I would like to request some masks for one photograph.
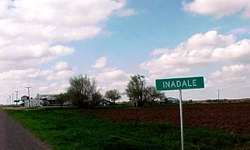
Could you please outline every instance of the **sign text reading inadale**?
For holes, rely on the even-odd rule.
[[[204,78],[202,77],[192,77],[190,78],[180,78],[164,79],[160,79],[156,80],[156,86],[157,90],[171,90],[188,89],[193,89],[204,88]]]

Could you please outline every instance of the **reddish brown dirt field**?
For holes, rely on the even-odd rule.
[[[184,105],[183,111],[184,119],[184,126],[189,127],[202,127],[216,129],[222,129],[231,132],[239,134],[250,134],[250,104],[244,103],[239,104],[194,104]],[[96,111],[96,115],[103,118],[113,120],[111,121],[118,122],[139,121],[146,122],[169,123],[175,125],[179,124],[179,106],[166,106],[164,107],[142,108],[134,109],[136,108],[116,109],[101,109]]]

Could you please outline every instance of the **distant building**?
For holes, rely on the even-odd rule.
[[[53,106],[60,105],[60,104],[57,100],[57,96],[59,95],[53,94],[42,94],[40,95],[39,93],[36,97],[36,99],[40,100],[43,106]]]
[[[25,95],[21,97],[21,100],[24,101],[29,99],[29,97]]]
[[[22,101],[24,106],[27,107],[40,107],[41,105],[41,101],[38,99],[36,99],[30,98],[30,100],[28,96],[22,96],[21,98],[21,102]]]
[[[57,100],[57,96],[59,95],[56,94],[36,94],[38,95],[34,98],[29,99],[29,97],[25,95],[21,97],[21,101],[22,101],[24,106],[27,107],[32,107],[49,106],[61,106],[62,104]],[[62,105],[71,105],[71,102],[66,102]]]
[[[23,104],[22,103],[23,106],[28,107],[29,105],[29,97],[27,96],[23,96],[22,95],[21,100]]]
[[[101,106],[108,106],[112,104],[113,103],[105,99],[103,99],[99,101],[98,105]]]

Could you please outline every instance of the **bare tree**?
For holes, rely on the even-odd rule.
[[[133,101],[136,107],[137,106],[142,107],[144,105],[145,101],[145,99],[143,97],[146,86],[145,88],[145,77],[141,75],[133,75],[135,76],[131,76],[129,83],[128,83],[126,91],[127,95],[131,101]]]
[[[118,90],[114,89],[115,90],[110,90],[105,93],[105,97],[110,100],[115,104],[116,100],[120,99],[121,97],[121,96]]]
[[[96,84],[95,80],[91,80],[87,75],[83,76],[84,75],[80,75],[78,76],[72,77],[70,80],[70,86],[67,92],[69,94],[73,104],[80,107],[87,107],[91,105],[95,105],[98,97],[99,98],[100,94],[98,90],[97,92]]]
[[[154,103],[157,99],[161,100],[165,99],[165,95],[164,94],[159,92],[160,91],[157,91],[155,87],[151,86],[145,88],[144,97],[146,100],[146,101],[150,103]]]
[[[56,96],[56,100],[59,104],[60,103],[61,106],[63,106],[65,102],[66,102],[70,100],[69,94],[67,93],[62,93]]]

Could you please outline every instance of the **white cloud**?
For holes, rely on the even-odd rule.
[[[71,70],[71,68],[68,64],[68,63],[61,61],[62,62],[58,62],[54,67],[54,69],[58,71],[65,70]]]
[[[121,91],[121,92],[125,92],[124,91],[129,80],[130,75],[126,72],[123,70],[115,68],[107,68],[101,71],[100,71],[94,76],[99,86],[103,91],[103,92],[107,90],[113,89],[117,89]]]
[[[36,68],[29,68],[21,70],[11,70],[4,72],[0,73],[0,80],[4,81],[9,80],[7,81],[16,80],[21,80],[23,81],[32,79],[36,80],[42,78],[46,80],[51,80],[53,77],[53,80],[58,80],[67,78],[71,77],[74,73],[72,70],[72,68],[65,62],[60,62],[50,69],[44,69],[44,70]],[[63,65],[65,66],[62,66]]]
[[[92,67],[98,69],[104,68],[107,64],[107,58],[105,57],[101,57],[97,59],[96,62]]]
[[[220,34],[216,31],[208,31],[210,32],[203,33],[199,33],[194,35],[187,40],[183,45],[186,49],[209,49],[221,47],[224,47],[231,44],[235,42],[235,37],[232,35],[224,35]]]
[[[63,46],[62,45],[50,46],[49,45],[44,43],[45,44],[40,43],[42,44],[38,44],[24,45],[26,46],[20,45],[10,45],[6,47],[3,47],[2,51],[1,49],[0,52],[0,57],[1,61],[20,61],[18,62],[24,61],[33,60],[37,59],[38,62],[42,62],[45,60],[46,60],[60,56],[69,54],[73,53],[74,49]]]
[[[35,92],[46,92],[44,91],[50,92],[59,91],[61,88],[66,86],[66,79],[74,73],[67,63],[61,62],[50,69],[39,69],[41,65],[47,63],[51,60],[63,56],[71,54],[74,52],[74,48],[67,46],[70,42],[89,39],[95,37],[104,31],[105,23],[111,15],[115,15],[117,11],[124,9],[127,0],[112,1],[114,0],[74,0],[73,2],[70,0],[43,0],[39,1],[29,0],[0,0],[0,86],[1,93],[2,92],[17,86],[30,85],[35,88]]]
[[[61,80],[68,79],[74,75],[74,73],[71,67],[65,62],[59,62],[56,64],[55,65],[47,76],[46,79],[52,81]],[[49,71],[44,71],[47,72]]]
[[[96,36],[101,32],[103,27],[102,23],[106,21],[112,14],[125,6],[126,1],[124,0],[119,1],[103,0],[76,0],[73,2],[69,0],[44,0],[40,1],[26,0],[1,0],[0,5],[0,54],[1,64],[4,61],[29,61],[27,59],[41,61],[47,61],[58,56],[72,53],[74,50],[65,46],[68,42],[88,39]]]
[[[107,59],[106,57],[102,57],[97,60],[95,65],[93,65],[94,70],[92,72],[91,76],[96,79],[98,85],[100,89],[104,92],[107,90],[113,89],[117,89],[121,91],[122,92],[124,92],[126,86],[128,81],[129,81],[130,74],[125,71],[121,69],[108,66],[107,65]],[[106,65],[103,65],[104,64]]]
[[[210,74],[208,79],[209,81],[209,86],[216,87],[225,87],[238,88],[246,86],[250,86],[250,81],[248,80],[250,77],[250,65],[248,64],[235,64],[233,65],[223,66],[221,70],[216,71]]]
[[[164,76],[181,75],[186,74],[196,65],[202,65],[210,63],[230,61],[237,61],[242,60],[250,56],[250,40],[246,39],[241,40],[237,42],[233,35],[224,35],[220,34],[216,31],[210,31],[206,33],[199,33],[192,36],[190,38],[173,49],[165,49],[161,48],[156,50],[151,53],[152,59],[141,64],[141,68],[149,72],[151,77]]]
[[[250,39],[242,39],[238,40],[233,34],[220,34],[216,31],[210,31],[208,32],[195,34],[174,48],[158,48],[150,53],[151,59],[141,64],[140,67],[147,72],[147,81],[152,82],[159,78],[166,78],[180,76],[190,76],[201,75],[205,77],[206,81],[205,89],[197,91],[195,95],[193,92],[187,92],[187,98],[194,98],[201,99],[214,98],[217,93],[217,89],[224,89],[221,96],[224,98],[230,98],[249,97],[249,93],[248,89],[250,86],[250,67],[249,63],[250,51]],[[176,96],[174,93],[169,93],[172,94]],[[216,68],[222,68],[219,70]]]
[[[230,31],[230,33],[234,34],[235,35],[249,34],[250,34],[250,28],[246,27],[239,27],[241,28],[237,28]]]
[[[250,53],[250,40],[248,39],[244,39],[240,41],[223,48],[217,48],[213,50],[211,57],[211,59],[214,59],[215,61],[232,60],[242,59],[248,57],[249,57]]]
[[[203,15],[207,15],[214,16],[219,18],[225,16],[231,15],[240,12],[242,12],[242,15],[246,17],[250,17],[250,1],[248,0],[193,0],[190,2],[184,3],[184,9],[187,11],[198,14]]]
[[[33,96],[38,93],[58,93],[64,91],[65,89],[68,85],[68,79],[75,74],[74,73],[74,72],[70,66],[65,62],[59,62],[49,69],[27,68],[28,69],[18,70],[11,70],[4,72],[0,73],[0,81],[1,83],[0,88],[2,92],[2,93],[6,93],[6,97],[9,94],[11,89],[23,89],[27,86],[31,86],[32,90]],[[25,94],[27,94],[24,92],[19,95]]]

